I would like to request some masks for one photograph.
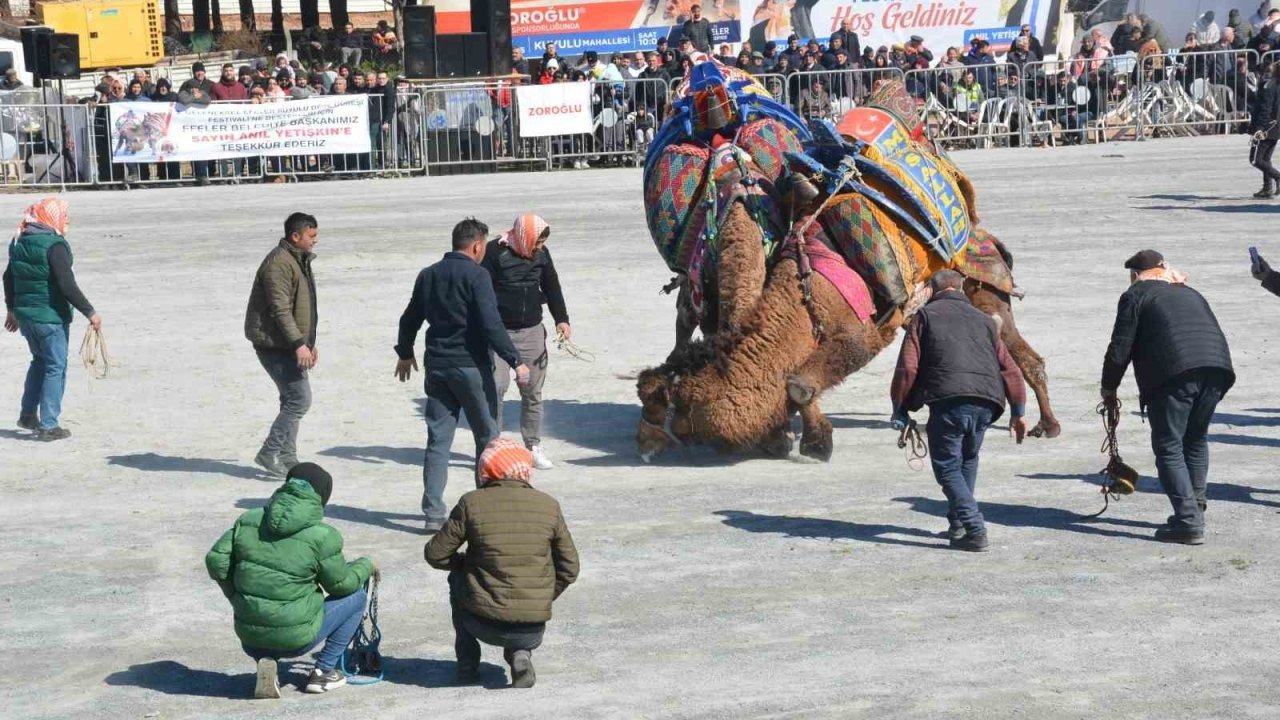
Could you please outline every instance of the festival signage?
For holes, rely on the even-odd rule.
[[[922,37],[925,45],[940,59],[948,46],[965,47],[972,37],[981,36],[993,43],[997,52],[1004,52],[1024,22],[1033,26],[1036,36],[1043,39],[1051,28],[1056,30],[1056,23],[1049,23],[1051,9],[1058,5],[1052,0],[1025,0],[1011,4],[1006,0],[760,0],[750,20],[744,20],[744,35],[757,49],[769,40],[784,42],[792,32],[803,38],[815,38],[824,43],[846,18],[860,37],[860,46],[876,48],[906,43],[912,34]]]
[[[348,97],[324,97],[301,100],[260,103],[216,103],[201,107],[149,102],[123,102],[109,104],[113,163],[140,163],[223,159],[250,156],[279,156],[370,153],[371,149],[367,95]]]
[[[667,38],[674,49],[678,41],[684,21],[689,19],[692,4],[700,4],[704,18],[710,22],[713,43],[738,43],[741,39],[741,0],[639,0],[511,0],[512,46],[523,48],[527,57],[540,57],[548,42],[554,43],[560,55],[575,56],[591,49],[603,55],[640,50],[653,50],[660,38]],[[432,3],[436,9],[438,33],[467,32],[471,30],[469,0],[438,0]]]
[[[554,83],[547,85],[523,85],[515,88],[519,133],[521,137],[542,137],[593,132],[594,128],[591,99],[591,84],[586,82]]]

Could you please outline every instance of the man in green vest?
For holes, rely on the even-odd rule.
[[[342,553],[343,539],[337,530],[324,522],[324,508],[332,493],[332,477],[315,463],[300,463],[291,469],[284,484],[272,496],[266,507],[247,511],[219,539],[205,557],[207,571],[233,605],[236,634],[246,653],[258,661],[256,698],[279,698],[278,659],[296,657],[323,643],[304,691],[319,694],[346,684],[346,675],[337,666],[341,655],[358,630],[363,617],[367,594],[364,586],[370,577],[379,578],[378,568],[366,557],[347,562]]]
[[[33,431],[39,440],[52,441],[68,438],[72,433],[58,424],[65,387],[70,325],[73,307],[84,315],[95,329],[101,329],[102,320],[77,286],[72,269],[72,253],[65,237],[68,221],[68,204],[60,198],[50,197],[33,204],[26,211],[17,236],[10,244],[8,265],[3,275],[3,287],[6,309],[5,329],[11,332],[21,331],[33,356],[25,381],[18,426]]]

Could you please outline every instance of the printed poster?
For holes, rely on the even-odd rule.
[[[113,161],[117,163],[142,163],[224,159],[249,156],[287,156],[321,154],[369,153],[371,149],[367,95],[260,103],[216,103],[202,107],[177,105],[172,103],[126,102],[109,104]]]
[[[586,133],[590,133],[594,130],[591,100],[591,82],[555,83],[547,85],[523,85],[515,87],[520,137],[539,137]]]

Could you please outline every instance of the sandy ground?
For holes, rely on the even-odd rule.
[[[956,156],[975,181],[985,222],[1017,255],[1017,280],[1030,294],[1015,309],[1026,337],[1046,357],[1063,437],[1016,446],[997,428],[988,437],[979,491],[994,547],[986,556],[951,552],[931,534],[945,526],[943,496],[928,472],[909,471],[887,425],[887,389],[896,346],[823,400],[836,427],[834,461],[825,465],[690,452],[644,467],[631,449],[638,409],[632,382],[616,377],[661,360],[672,340],[673,300],[656,292],[668,277],[644,230],[638,170],[73,194],[73,240],[80,283],[104,317],[115,368],[102,382],[72,367],[63,416],[74,438],[48,446],[0,429],[0,654],[8,660],[0,715],[16,718],[493,717],[1275,718],[1280,487],[1273,468],[1280,443],[1280,393],[1270,381],[1277,302],[1248,277],[1248,244],[1280,257],[1264,233],[1280,205],[1248,198],[1258,185],[1241,137],[1045,150],[992,150]],[[546,216],[579,343],[599,356],[589,365],[552,352],[545,445],[560,465],[534,480],[560,500],[582,554],[583,576],[557,603],[531,692],[506,692],[501,653],[486,650],[486,687],[455,688],[445,577],[422,562],[420,529],[421,385],[393,379],[396,322],[419,268],[441,256],[454,221],[472,213],[498,228],[526,208]],[[276,407],[273,389],[240,332],[255,265],[278,238],[281,219],[296,208],[319,216],[320,360],[299,447],[337,477],[330,515],[352,557],[367,553],[385,568],[381,610],[387,678],[382,684],[312,698],[291,687],[273,704],[251,701],[252,669],[232,633],[230,608],[205,573],[202,555],[243,509],[260,504],[275,488],[250,463]],[[1121,449],[1143,475],[1140,491],[1094,522],[1079,517],[1099,508],[1097,376],[1129,253],[1156,246],[1208,297],[1229,337],[1240,379],[1216,418],[1206,546],[1157,545],[1150,536],[1170,510],[1156,483],[1144,424],[1126,412]],[[19,336],[0,337],[0,416],[13,428],[28,352]],[[470,435],[459,433],[450,502],[464,491]],[[14,221],[29,196],[0,196],[0,217]],[[1121,399],[1137,408],[1131,379]]]

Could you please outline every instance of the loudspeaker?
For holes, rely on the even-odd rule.
[[[508,75],[512,72],[512,49],[511,4],[510,0],[471,0],[471,10],[472,32],[487,32],[487,52],[486,73],[493,76]]]
[[[42,53],[47,55],[49,72],[43,76],[49,79],[78,79],[80,75],[80,68],[79,35],[72,33],[54,33],[39,36],[37,43]]]
[[[410,78],[435,78],[437,74],[437,44],[435,7],[425,5],[411,5],[403,8],[403,60],[405,75]]]
[[[12,51],[0,51],[0,76],[1,76],[10,69],[14,67],[14,57]]]
[[[50,69],[47,43],[41,46],[39,38],[53,34],[53,29],[45,26],[29,26],[20,28],[20,35],[22,40],[24,64],[27,71],[38,77],[49,77]]]
[[[488,71],[489,47],[487,33],[458,33],[437,35],[437,76],[442,78],[449,77],[473,77],[486,75]]]

